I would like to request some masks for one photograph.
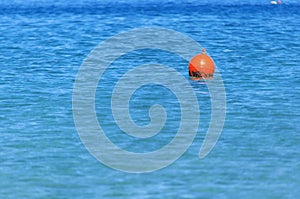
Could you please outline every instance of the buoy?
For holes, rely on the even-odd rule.
[[[282,0],[278,0],[278,1],[273,0],[269,2],[274,5],[281,4],[282,4]]]
[[[209,56],[206,54],[206,50],[204,47],[202,50],[202,54],[199,54],[193,57],[190,61],[188,66],[189,72],[189,76],[193,77],[194,78],[207,78],[212,77],[215,69],[215,65],[213,59]]]

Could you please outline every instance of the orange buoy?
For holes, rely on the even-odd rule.
[[[206,54],[206,50],[204,47],[202,50],[202,54],[199,54],[193,57],[190,61],[188,66],[189,72],[189,76],[197,78],[205,78],[212,77],[215,69],[215,65],[213,59],[209,56]]]

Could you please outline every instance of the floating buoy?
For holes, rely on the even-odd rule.
[[[282,1],[280,0],[277,1],[273,0],[269,2],[274,5],[281,4],[282,4]]]
[[[199,54],[193,57],[190,61],[188,66],[189,72],[189,76],[193,77],[194,78],[207,78],[212,77],[215,69],[215,65],[213,59],[209,56],[206,53],[206,48],[202,49],[202,54]]]

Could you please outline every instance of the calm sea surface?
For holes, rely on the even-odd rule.
[[[99,2],[60,3],[38,2],[12,4],[4,0],[0,7],[0,198],[179,198],[297,198],[300,194],[300,10],[300,4],[291,1],[279,6],[269,5],[267,0],[260,5],[258,0],[251,4],[225,1],[221,4],[196,1],[175,3],[155,1],[138,3],[134,2],[113,3],[109,1]],[[212,152],[204,159],[198,159],[198,153],[210,121],[210,96],[205,84],[189,80],[198,97],[201,114],[201,119],[197,136],[188,151],[172,165],[156,172],[144,174],[133,174],[120,172],[106,167],[89,154],[78,136],[73,119],[72,110],[72,91],[76,75],[83,61],[98,44],[113,35],[134,28],[151,26],[173,29],[189,36],[205,47],[214,60],[223,77],[227,98],[227,109],[225,125],[221,137]],[[111,93],[113,86],[122,74],[122,69],[130,69],[140,64],[155,63],[164,64],[174,68],[188,79],[187,61],[168,53],[150,50],[140,50],[119,58],[105,74],[103,86],[96,91],[96,110],[99,122],[112,141],[130,151],[143,152],[155,150],[167,144],[178,129],[180,118],[179,105],[175,96],[166,88],[155,85],[144,86],[136,91],[132,99],[140,104],[131,103],[131,115],[137,124],[146,125],[149,121],[148,112],[150,106],[156,103],[165,106],[168,116],[166,124],[159,136],[146,140],[135,140],[121,133],[110,112],[110,100],[102,93]]]

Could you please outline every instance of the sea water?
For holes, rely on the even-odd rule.
[[[12,3],[3,0],[0,6],[0,198],[6,198],[267,198],[297,198],[300,193],[300,113],[300,5],[298,1],[283,1],[283,5],[270,5],[268,1],[195,1],[124,1],[119,3],[112,1],[58,1],[54,3],[50,1],[16,1]],[[82,63],[93,49],[101,42],[118,33],[140,27],[158,27],[170,29],[183,33],[200,43],[212,57],[223,78],[226,94],[226,119],[221,136],[211,153],[203,159],[198,159],[198,153],[210,121],[210,95],[205,82],[188,80],[187,61],[170,53],[150,50],[134,51],[118,59],[106,73],[106,77],[96,93],[95,109],[99,123],[109,138],[120,147],[133,152],[142,153],[156,150],[168,143],[176,134],[180,123],[179,104],[176,97],[168,89],[158,85],[146,85],[138,89],[133,96],[130,105],[132,118],[138,125],[147,125],[149,121],[149,109],[154,103],[164,106],[168,115],[166,125],[156,137],[145,139],[135,139],[122,133],[114,121],[110,108],[110,94],[116,82],[125,71],[141,64],[158,63],[172,67],[185,77],[195,91],[200,105],[200,123],[198,133],[191,147],[174,164],[155,172],[136,174],[126,173],[112,169],[99,162],[86,150],[77,133],[72,114],[72,96],[75,79]]]

